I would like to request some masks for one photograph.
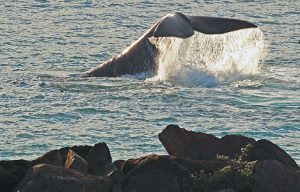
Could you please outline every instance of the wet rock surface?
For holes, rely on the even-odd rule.
[[[111,154],[106,143],[98,143],[93,146],[80,146],[66,147],[56,150],[49,151],[42,156],[32,161],[21,160],[5,161],[0,161],[0,192],[7,192],[15,191],[26,192],[37,191],[50,192],[55,192],[59,191],[70,192],[82,191],[121,192],[196,192],[200,191],[215,192],[275,192],[279,191],[296,192],[300,191],[300,169],[294,160],[282,149],[268,140],[255,141],[254,139],[238,135],[229,135],[219,138],[209,134],[188,131],[175,125],[169,125],[159,134],[159,138],[169,154],[163,155],[148,155],[138,158],[112,161]]]

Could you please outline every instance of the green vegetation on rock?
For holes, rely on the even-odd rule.
[[[199,172],[195,172],[190,175],[195,191],[207,192],[231,188],[237,191],[246,192],[251,192],[254,181],[253,176],[253,171],[256,161],[248,162],[242,161],[235,159],[229,159],[224,156],[219,156],[218,159],[226,161],[228,164],[227,166],[221,169],[208,173],[203,171]]]

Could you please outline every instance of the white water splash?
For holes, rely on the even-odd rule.
[[[265,54],[265,44],[263,34],[260,29],[256,28],[257,29],[248,29],[240,30],[220,35],[207,35],[197,32],[191,37],[184,39],[172,37],[167,37],[151,38],[150,42],[154,44],[159,50],[159,54],[157,58],[158,72],[156,76],[146,80],[149,81],[173,81],[186,84],[198,84],[206,86],[215,86],[215,85],[247,78],[252,75],[258,74],[260,70],[260,64]]]

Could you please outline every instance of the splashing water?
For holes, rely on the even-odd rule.
[[[158,48],[159,52],[157,59],[158,71],[156,76],[147,81],[173,81],[186,84],[199,84],[205,86],[213,86],[246,78],[252,75],[258,74],[260,70],[260,64],[265,55],[265,44],[262,31],[257,28],[255,29],[248,29],[240,30],[220,35],[207,35],[197,32],[192,36],[185,39],[173,37],[168,37],[150,38],[150,42],[154,44]]]

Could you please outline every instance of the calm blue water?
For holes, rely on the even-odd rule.
[[[175,3],[136,1],[67,1],[54,2],[45,0],[27,1],[0,1],[0,159],[32,159],[50,150],[66,146],[89,144],[104,141],[108,144],[114,159],[135,157],[151,153],[166,154],[156,135],[168,124],[177,124],[190,130],[200,131],[221,136],[228,134],[241,134],[258,139],[266,138],[282,147],[300,163],[300,48],[300,38],[300,1],[195,1],[188,3],[180,0]],[[263,62],[259,73],[242,79],[205,86],[191,83],[185,84],[170,81],[150,82],[142,78],[133,77],[80,79],[74,76],[99,64],[119,53],[142,34],[161,17],[172,11],[179,11],[187,14],[238,18],[251,21],[259,25],[264,34],[268,52]]]

